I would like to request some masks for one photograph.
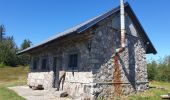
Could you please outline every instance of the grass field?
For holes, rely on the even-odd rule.
[[[26,80],[28,71],[28,67],[17,67],[13,68],[11,67],[8,67],[4,68],[0,68],[0,100],[23,100],[25,99],[19,96],[14,92],[13,91],[8,89],[7,87],[13,86],[26,84]],[[150,89],[144,92],[139,93],[130,95],[131,96],[124,97],[123,96],[124,100],[160,100],[160,95],[164,94],[168,94],[166,93],[170,92],[170,83],[163,82],[159,82],[153,81],[151,83],[150,81],[150,86],[155,87],[162,87],[166,89],[162,89],[154,88]]]
[[[159,87],[157,88],[153,88],[148,90],[144,92],[139,93],[128,96],[128,99],[131,100],[161,100],[160,95],[163,95],[168,93],[169,91],[170,93],[170,83],[163,82],[159,82],[154,81],[150,82],[150,86],[153,87]]]
[[[17,67],[13,68],[11,67],[8,67],[4,68],[0,68],[0,100],[23,100],[25,99],[19,96],[13,91],[8,89],[7,87],[13,86],[26,84],[26,79],[28,71],[28,67]]]

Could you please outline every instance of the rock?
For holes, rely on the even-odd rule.
[[[164,99],[170,99],[170,96],[166,95],[161,95],[161,98]]]
[[[32,88],[33,90],[37,90],[37,89],[34,85]]]
[[[157,87],[157,89],[163,90],[167,90],[163,87]]]
[[[43,85],[38,85],[37,88],[39,90],[43,90],[44,89]]]
[[[68,93],[66,92],[62,92],[60,95],[60,97],[67,97],[68,95]]]
[[[44,90],[43,85],[40,85],[36,86],[32,86],[32,89],[35,90],[43,90],[43,88]]]

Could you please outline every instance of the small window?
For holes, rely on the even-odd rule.
[[[69,57],[69,68],[74,69],[72,70],[77,69],[78,65],[78,54],[70,54]]]
[[[42,67],[40,68],[44,69],[47,69],[47,59],[45,58],[43,59],[42,60]]]
[[[33,58],[33,68],[34,70],[38,68],[39,60],[39,59],[40,58],[37,57]]]

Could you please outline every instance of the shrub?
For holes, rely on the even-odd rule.
[[[5,64],[1,62],[0,64],[0,68],[4,68],[5,66]]]
[[[154,80],[161,81],[170,82],[170,55],[165,57],[161,60],[157,61],[155,61],[153,60],[150,64],[149,62],[147,66],[148,74],[148,79],[150,80]]]
[[[147,65],[148,77],[149,80],[155,80],[157,73],[157,67],[156,69],[157,65],[156,61],[153,61]]]

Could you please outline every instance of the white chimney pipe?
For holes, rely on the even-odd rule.
[[[124,4],[124,0],[119,0],[121,1],[120,4],[120,13],[121,19],[120,17],[121,27],[121,46],[124,47],[125,47],[125,13]]]
[[[121,36],[121,41],[120,39],[121,43],[121,47],[117,49],[116,48],[116,53],[118,53],[122,52],[125,48],[125,11],[124,4],[124,0],[120,0],[120,22]]]

